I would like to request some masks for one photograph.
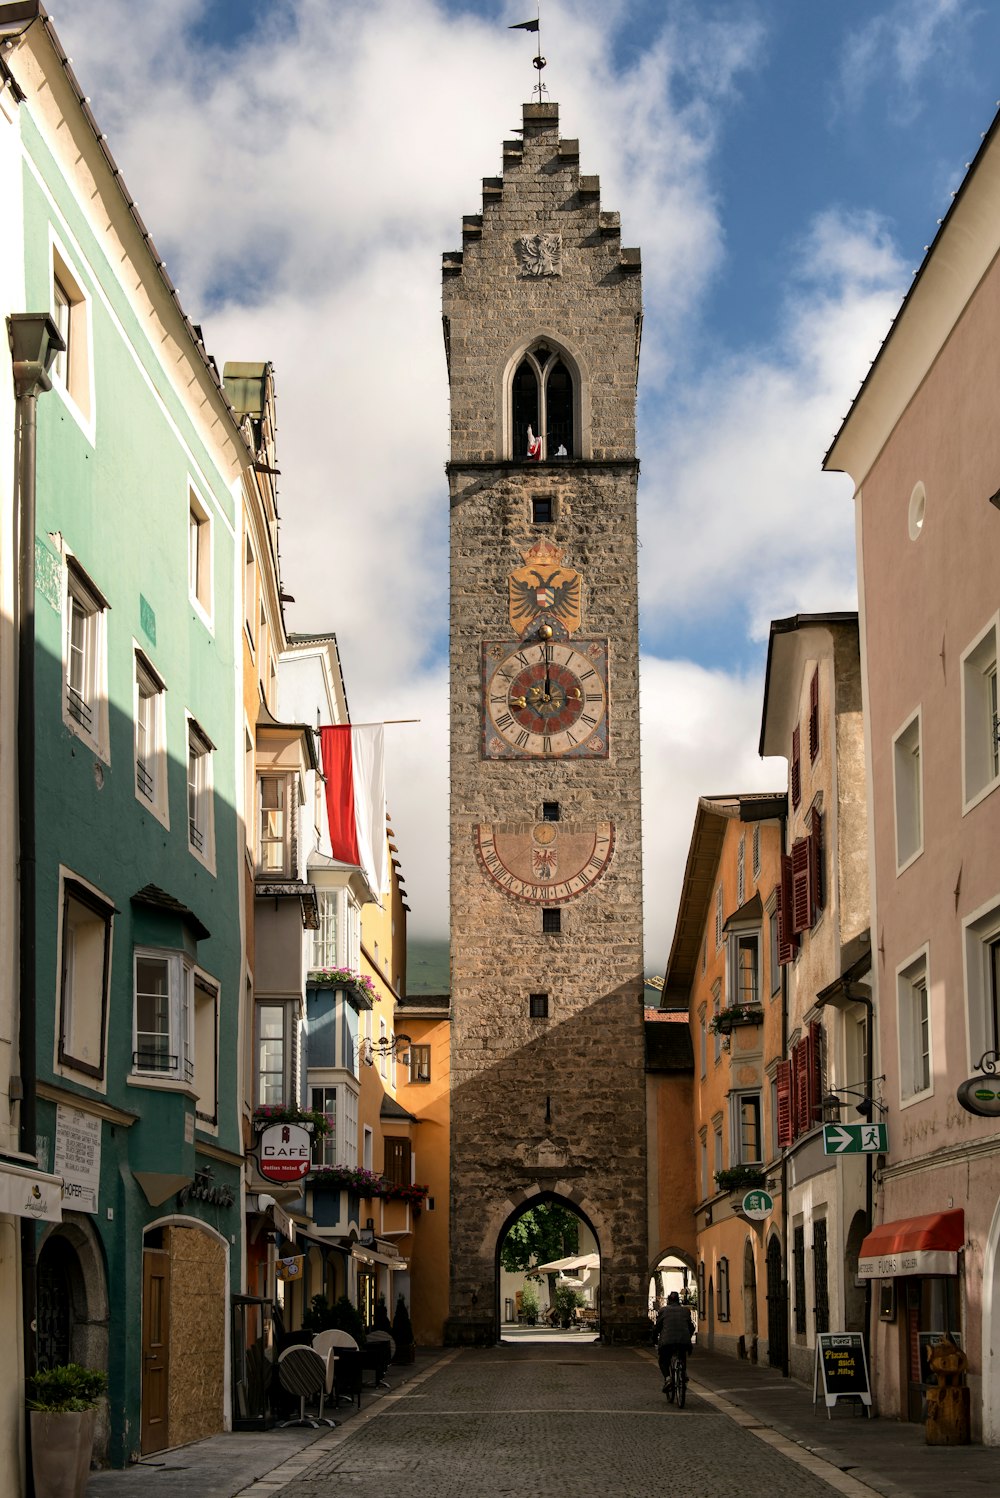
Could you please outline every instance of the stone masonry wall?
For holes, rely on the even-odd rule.
[[[496,1248],[505,1223],[539,1192],[571,1201],[593,1226],[602,1253],[602,1317],[606,1336],[628,1336],[643,1323],[646,1295],[646,1142],[642,980],[643,976],[634,420],[639,277],[622,266],[616,215],[601,215],[593,179],[580,178],[574,143],[558,142],[556,105],[525,106],[525,141],[506,148],[502,191],[488,184],[481,225],[474,221],[461,258],[445,256],[444,310],[448,320],[452,401],[451,524],[451,854],[452,962],[451,1341],[490,1336],[493,1323]],[[572,641],[608,640],[609,754],[605,759],[485,759],[482,750],[482,640],[518,642],[508,616],[508,576],[541,537],[563,548],[562,563],[582,576],[582,622]],[[543,801],[558,801],[562,823],[614,823],[615,849],[610,865],[587,893],[562,905],[562,931],[543,935],[540,909],[509,897],[482,873],[474,849],[475,825],[540,821]],[[536,465],[502,460],[504,378],[520,348],[542,335],[567,349],[581,373],[584,459]],[[515,240],[541,231],[562,234],[562,275],[521,277]],[[531,499],[537,494],[553,498],[554,522],[533,525]],[[549,1018],[529,1018],[529,994],[549,994]]]

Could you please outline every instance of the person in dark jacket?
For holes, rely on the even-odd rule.
[[[686,1378],[687,1356],[695,1328],[689,1312],[681,1304],[678,1292],[673,1291],[667,1296],[667,1301],[658,1314],[655,1326],[655,1336],[658,1352],[658,1361],[666,1389],[671,1357],[677,1352]]]

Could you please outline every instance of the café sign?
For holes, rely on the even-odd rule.
[[[268,1180],[279,1183],[294,1183],[305,1177],[312,1166],[312,1137],[309,1131],[299,1125],[287,1123],[278,1123],[265,1128],[260,1134],[258,1144],[258,1168],[261,1175]]]

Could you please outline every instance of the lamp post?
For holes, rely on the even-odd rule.
[[[15,500],[18,541],[17,611],[18,682],[16,715],[17,731],[18,859],[19,891],[19,984],[20,1152],[34,1160],[36,1156],[36,1128],[35,785],[35,613],[36,403],[39,395],[51,389],[50,370],[57,354],[65,349],[65,342],[49,313],[15,313],[8,316],[7,325],[15,393]],[[34,1220],[22,1217],[21,1234],[23,1355],[26,1377],[35,1372],[36,1265]]]

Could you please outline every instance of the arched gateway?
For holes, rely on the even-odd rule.
[[[533,1199],[559,1198],[587,1217],[601,1246],[601,1328],[606,1339],[634,1340],[648,1335],[644,1043],[638,679],[635,405],[641,302],[638,251],[622,249],[617,215],[601,211],[597,178],[580,176],[578,143],[559,138],[557,104],[525,105],[523,138],[505,143],[503,178],[485,180],[482,215],[464,220],[462,252],[444,256],[443,310],[451,399],[451,1151],[450,1342],[489,1342],[497,1335],[496,1253],[503,1225]]]

